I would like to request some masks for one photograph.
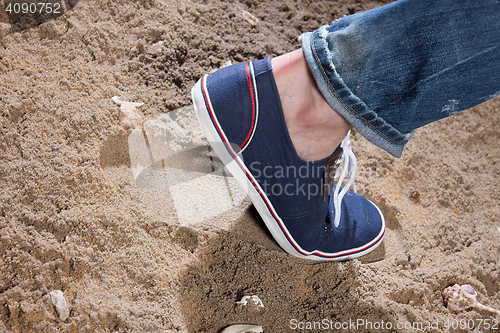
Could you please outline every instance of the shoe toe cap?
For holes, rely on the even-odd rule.
[[[287,219],[286,224],[294,240],[300,247],[301,254],[308,256],[315,256],[327,260],[344,260],[355,258],[368,253],[379,245],[385,231],[385,222],[382,214],[377,206],[360,195],[351,192],[343,198],[341,218],[338,227],[333,227],[334,211],[330,204],[329,209],[321,214],[318,210],[309,215],[294,219]]]

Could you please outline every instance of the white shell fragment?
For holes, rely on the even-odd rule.
[[[256,27],[257,25],[260,21],[259,19],[250,13],[244,10],[241,10],[242,14],[242,15],[245,19],[251,26],[252,27]]]
[[[232,65],[232,61],[230,60],[227,61],[223,64],[219,67],[222,68],[227,67]],[[500,232],[500,228],[499,226],[499,230]]]
[[[151,45],[152,46],[148,47],[147,52],[149,54],[157,56],[161,55],[161,51],[162,52],[164,47],[165,41],[160,41],[156,43]]]
[[[232,325],[222,330],[220,333],[253,333],[253,332],[257,333],[261,333],[264,331],[263,330],[262,326],[250,325]]]
[[[257,308],[261,307],[264,308],[264,306],[262,302],[258,296],[254,295],[250,296],[244,296],[240,301],[236,302],[236,304],[240,304],[244,306],[245,306],[248,304],[248,300],[252,300],[255,305],[257,305]]]
[[[111,98],[116,104],[120,106],[120,121],[122,125],[125,129],[130,129],[139,127],[143,125],[144,121],[143,116],[137,113],[135,108],[144,105],[144,103],[129,102],[120,100],[118,96],[115,96]]]
[[[461,285],[455,284],[455,285],[445,288],[443,292],[443,298],[446,304],[448,309],[455,311],[461,311],[472,307],[498,314],[500,314],[500,311],[490,307],[485,306],[477,301],[477,293],[472,286],[468,285]]]
[[[63,292],[59,290],[55,290],[48,293],[51,299],[51,301],[55,308],[61,320],[64,321],[69,317],[69,308],[64,296]]]

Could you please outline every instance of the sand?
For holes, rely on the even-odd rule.
[[[270,332],[355,331],[443,332],[450,324],[452,332],[469,331],[463,324],[480,331],[497,330],[499,317],[476,309],[455,313],[444,307],[441,290],[456,283],[473,285],[482,303],[500,309],[499,257],[500,253],[500,127],[499,98],[419,129],[399,160],[367,142],[357,133],[353,134],[353,149],[360,163],[356,180],[358,191],[379,205],[386,217],[388,230],[381,246],[369,256],[342,263],[314,262],[290,257],[275,244],[250,202],[216,163],[210,151],[199,150],[211,163],[193,163],[200,138],[195,125],[189,121],[190,89],[202,75],[228,63],[277,55],[299,48],[298,35],[349,14],[383,5],[386,1],[352,0],[331,1],[247,0],[241,2],[150,0],[84,0],[66,2],[66,13],[45,23],[11,27],[5,15],[0,15],[0,152],[0,332],[218,332],[230,324],[255,324]],[[61,290],[69,307],[69,317],[64,321],[51,302],[50,291]],[[137,118],[126,120],[112,98],[145,103],[134,111]],[[168,132],[188,136],[188,140],[172,142],[171,150],[158,149],[154,155],[144,154],[168,139]],[[236,304],[243,296],[258,295],[264,306]],[[177,155],[180,167],[165,162],[174,153],[190,148],[188,153]],[[169,116],[182,109],[181,116]]]

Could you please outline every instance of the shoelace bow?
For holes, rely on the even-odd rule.
[[[333,192],[334,214],[335,218],[333,222],[334,227],[338,227],[340,222],[341,212],[341,203],[343,198],[352,185],[353,192],[357,193],[356,192],[355,184],[354,184],[356,169],[357,171],[357,160],[354,154],[351,149],[350,142],[350,130],[346,137],[342,140],[341,146],[343,149],[343,153],[341,158],[338,163],[339,164],[343,163],[342,170],[339,175],[339,169],[336,170],[335,178],[339,177],[335,188]],[[341,185],[346,175],[347,172],[349,176],[345,186],[340,191]]]

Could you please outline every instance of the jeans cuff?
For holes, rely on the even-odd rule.
[[[328,33],[326,25],[313,32],[304,33],[299,37],[302,42],[304,55],[320,90],[330,106],[345,118],[365,139],[386,151],[392,155],[399,158],[403,152],[404,146],[411,138],[414,134],[414,131],[404,134],[400,132],[380,117],[361,100],[348,88],[338,74],[331,58],[326,39]]]

